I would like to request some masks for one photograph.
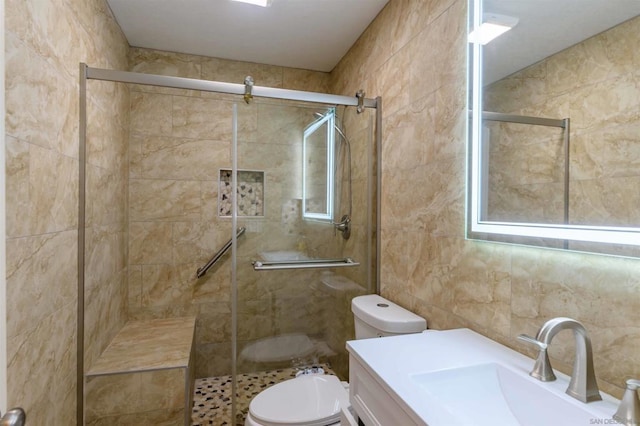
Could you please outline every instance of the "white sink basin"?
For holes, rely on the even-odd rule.
[[[613,424],[612,417],[619,401],[601,391],[603,400],[585,404],[565,394],[570,378],[556,370],[557,381],[541,382],[528,375],[534,364],[533,360],[468,329],[438,331],[409,335],[351,341],[347,343],[351,362],[359,363],[374,379],[387,396],[412,420],[406,424],[437,426],[524,426]],[[376,401],[371,410],[384,406]]]
[[[559,397],[534,381],[496,363],[489,363],[467,367],[450,369],[415,375],[411,377],[421,388],[442,405],[456,422],[481,426],[495,425],[498,418],[501,425],[508,426],[512,425],[533,426],[558,424],[559,419],[567,418],[578,424],[588,425],[594,418],[594,414],[585,410],[580,403],[574,404]]]

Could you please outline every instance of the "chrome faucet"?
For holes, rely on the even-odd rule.
[[[586,330],[581,323],[570,318],[559,317],[547,321],[538,332],[535,339],[529,336],[521,335],[517,338],[537,345],[540,351],[535,365],[530,375],[542,381],[551,381],[555,379],[546,351],[555,335],[562,330],[569,329],[573,330],[576,344],[575,357],[570,383],[566,391],[567,394],[585,403],[600,400],[601,398],[595,377],[591,343]]]

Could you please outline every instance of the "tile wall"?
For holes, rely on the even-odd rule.
[[[78,198],[78,99],[79,61],[100,67],[123,69],[127,66],[127,43],[103,0],[55,0],[33,1],[10,0],[5,2],[6,71],[7,263],[8,348],[9,372],[8,380],[9,406],[23,406],[28,414],[29,424],[38,425],[52,424],[69,425],[76,423],[76,341]],[[102,290],[89,293],[107,304],[95,319],[87,323],[89,334],[99,325],[103,330],[102,338],[96,340],[92,350],[97,351],[109,340],[111,332],[122,324],[125,313],[121,295],[124,263],[123,216],[112,212],[123,211],[126,199],[122,195],[125,172],[128,89],[98,84],[90,87],[88,101],[92,122],[88,144],[87,163],[88,184],[104,191],[105,201],[114,211],[87,211],[90,222],[87,236],[95,250],[88,257],[100,256],[100,262],[92,263],[102,272],[106,267],[115,273],[105,282],[98,273],[91,285]]]
[[[382,294],[428,318],[431,328],[469,327],[523,351],[514,338],[519,332],[534,333],[547,318],[566,314],[584,322],[593,336],[596,368],[601,387],[619,395],[623,379],[639,375],[640,316],[640,263],[636,260],[474,242],[464,240],[465,124],[465,26],[466,2],[462,0],[392,0],[331,74],[331,82],[312,72],[167,53],[131,49],[132,70],[239,82],[248,73],[270,86],[351,94],[360,89],[384,98],[382,245]],[[7,201],[7,277],[8,305],[21,307],[8,315],[8,335],[16,344],[9,347],[9,404],[26,407],[34,424],[43,424],[54,414],[66,424],[75,424],[75,314],[77,214],[77,70],[79,61],[108,68],[126,69],[127,45],[103,1],[51,0],[44,2],[8,1],[6,5]],[[151,315],[172,310],[161,304],[165,293],[184,301],[184,288],[165,287],[169,278],[184,271],[154,266],[146,272],[153,278],[143,285],[144,264],[129,269],[128,303]],[[191,103],[208,103],[207,96],[173,103],[173,98],[190,94],[131,87],[131,105],[135,111],[176,111],[178,138],[194,138],[184,120]],[[208,308],[202,320],[217,324],[215,331],[201,327],[213,350],[228,354],[229,310],[219,292],[229,283],[221,279],[219,283],[193,287],[186,297],[203,292]],[[189,218],[202,213],[200,187],[187,175],[171,182],[155,182],[149,187],[164,197],[182,185],[188,195],[178,209],[161,209],[162,218]],[[162,219],[149,226],[142,206],[156,202],[135,182],[133,166],[129,191],[140,191],[141,199],[132,204],[129,216],[145,219],[128,225],[133,238],[155,234],[166,249],[174,236]],[[96,145],[95,173],[120,173],[120,151],[97,155],[103,150]],[[104,98],[111,99],[110,117],[127,94],[125,89],[96,88],[93,103],[97,115]],[[129,245],[128,259],[163,257],[165,251]],[[570,362],[571,344],[560,344],[551,352],[557,364]],[[132,116],[132,124],[161,137],[169,122],[163,119],[149,128]],[[145,168],[132,149],[144,146],[145,137],[131,138],[131,165]],[[103,218],[114,227],[107,231],[116,247],[122,218]],[[192,229],[188,223],[177,233],[193,251]],[[125,113],[110,133],[113,140],[120,142]],[[162,95],[172,99],[171,109],[148,101]],[[345,127],[366,132],[363,125],[346,115]],[[120,248],[114,251],[113,270],[119,270]],[[208,245],[195,247],[201,258],[209,255]],[[192,129],[202,130],[203,122],[196,120]],[[168,152],[177,147],[166,140]],[[204,232],[213,241],[218,234]],[[118,302],[110,308],[119,313]]]
[[[640,33],[640,18],[634,18],[558,53],[523,70],[494,83],[485,90],[485,109],[499,112],[561,119],[570,117],[569,190],[569,223],[635,227],[640,194],[637,190],[639,182],[640,148],[637,137],[640,125],[637,119],[638,99],[638,71],[640,58],[634,47]],[[531,219],[562,224],[563,216],[564,172],[563,131],[556,128],[495,123],[492,127],[491,169],[490,213],[508,220],[511,211],[521,219],[536,215]],[[621,254],[634,254],[633,247],[614,247]],[[582,242],[577,247],[589,247]]]
[[[139,319],[171,316],[194,315],[198,317],[196,339],[196,377],[230,374],[231,320],[230,255],[226,256],[203,277],[197,280],[195,273],[231,236],[231,219],[218,216],[218,170],[231,167],[232,105],[240,98],[226,95],[132,85],[129,181],[129,287],[129,317]],[[255,272],[250,263],[261,251],[296,250],[312,256],[328,257],[347,248],[327,225],[309,224],[300,220],[302,138],[303,128],[314,120],[313,109],[296,104],[254,99],[250,105],[238,103],[239,125],[239,169],[264,171],[264,217],[241,219],[239,225],[248,227],[238,244],[239,351],[251,341],[273,335],[300,332],[317,337],[324,334],[320,311],[322,294],[308,284],[319,281],[319,272]],[[134,48],[129,54],[131,71],[241,83],[246,75],[252,75],[257,85],[326,92],[329,74]],[[366,183],[366,177],[359,171],[356,177]],[[352,241],[367,242],[361,232],[359,237]],[[240,370],[258,367],[240,364]]]
[[[361,88],[383,98],[382,201],[381,258],[383,295],[424,316],[431,328],[468,327],[521,351],[527,350],[514,338],[519,333],[533,334],[547,319],[558,316],[570,316],[584,322],[591,335],[594,347],[596,372],[601,388],[619,396],[625,378],[640,376],[640,296],[640,261],[636,260],[470,241],[464,239],[466,115],[466,0],[392,0],[332,72],[331,92],[347,95]],[[551,349],[554,363],[570,373],[573,347],[570,336],[560,336]]]

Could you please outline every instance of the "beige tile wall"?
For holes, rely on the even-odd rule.
[[[116,425],[127,426],[150,425],[185,425],[185,379],[186,369],[180,368],[173,369],[91,377],[87,379],[86,402],[86,426]]]
[[[635,260],[468,241],[464,239],[466,115],[466,0],[391,0],[332,73],[331,92],[348,95],[361,88],[384,99],[382,170],[382,217],[381,242],[382,294],[426,317],[431,328],[468,327],[521,351],[526,349],[514,339],[518,333],[535,333],[545,320],[558,316],[570,316],[584,322],[591,335],[595,353],[595,368],[601,388],[620,396],[623,379],[640,376],[640,297],[640,262]],[[572,344],[563,343],[560,336],[551,349],[555,364],[570,373]]]
[[[131,93],[131,115],[129,205],[129,316],[134,318],[192,315],[198,316],[196,340],[196,376],[203,377],[230,373],[231,319],[230,256],[226,256],[203,277],[197,280],[195,273],[231,236],[231,220],[217,216],[218,170],[231,167],[232,107],[239,97],[191,91],[134,86]],[[318,257],[331,257],[344,249],[344,243],[326,226],[304,223],[300,219],[301,175],[301,136],[305,125],[313,121],[313,110],[306,105],[254,99],[250,105],[238,104],[239,122],[239,169],[265,171],[265,218],[240,220],[249,229],[238,243],[239,351],[253,340],[284,333],[301,332],[322,339],[327,332],[320,309],[322,295],[308,284],[320,281],[318,272],[254,272],[249,262],[264,250],[299,250]],[[242,83],[246,75],[253,75],[257,85],[327,92],[329,74],[135,48],[130,51],[130,70],[141,72]],[[361,170],[354,176],[359,179],[354,192],[363,193],[362,185],[367,182]],[[241,362],[239,369],[267,368]],[[354,147],[362,152],[364,148],[356,140]],[[356,241],[367,243],[360,235]],[[342,357],[342,370],[347,371]],[[344,351],[343,344],[335,348]]]
[[[570,187],[569,219],[574,224],[634,226],[637,222],[638,191],[640,148],[637,137],[640,126],[635,112],[638,107],[637,69],[640,65],[640,57],[634,48],[640,33],[640,18],[635,18],[562,51],[491,85],[485,90],[485,109],[500,112],[562,119],[571,118]],[[492,137],[498,148],[490,156],[493,165],[491,172],[495,194],[508,192],[509,196],[490,199],[491,211],[502,212],[515,211],[518,215],[528,211],[547,219],[549,200],[555,196],[559,214],[549,218],[555,223],[562,222],[563,168],[562,133],[561,129],[535,128],[531,126],[501,125]]]
[[[9,405],[25,407],[31,425],[60,424],[76,424],[76,336],[78,185],[78,71],[81,60],[97,67],[126,68],[128,44],[103,0],[50,0],[36,1],[8,0],[6,4],[6,56],[7,270],[8,339],[9,375],[8,379]],[[116,89],[112,86],[91,87],[88,100],[91,119],[102,123],[91,128],[88,150],[88,174],[91,186],[100,188],[106,198],[103,202],[116,210],[93,209],[87,212],[91,222],[88,237],[95,249],[90,256],[100,256],[100,263],[115,273],[107,282],[99,282],[101,275],[92,284],[104,286],[102,296],[117,299],[108,305],[109,325],[105,329],[106,340],[110,329],[122,321],[123,305],[117,303],[123,264],[122,215],[117,213],[118,205],[124,207],[122,180],[126,147],[123,129],[127,129],[127,89]],[[97,340],[96,345],[104,344],[104,340]]]

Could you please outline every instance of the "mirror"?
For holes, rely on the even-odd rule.
[[[468,191],[468,237],[473,238],[624,255],[640,256],[640,89],[640,3],[636,0],[609,0],[470,0],[469,39],[470,76],[469,80],[470,130]],[[483,31],[492,27],[504,31],[488,43]]]
[[[315,112],[316,120],[306,127],[303,136],[303,185],[302,208],[304,218],[329,221],[333,220],[334,180],[334,133],[335,111],[331,109],[323,114]]]

